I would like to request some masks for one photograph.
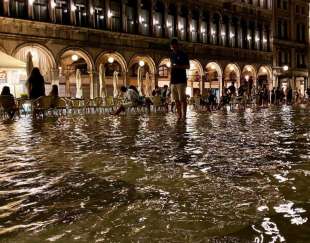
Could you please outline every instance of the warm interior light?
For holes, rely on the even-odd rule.
[[[166,63],[166,67],[170,68],[171,66],[171,62],[170,61]]]
[[[245,78],[247,82],[249,79],[249,75],[246,75]]]
[[[142,67],[145,65],[145,62],[142,60],[139,61],[139,66]]]
[[[109,9],[108,14],[108,18],[110,18],[114,15],[113,14]]]
[[[284,65],[283,68],[284,71],[288,71],[289,67],[286,65]]]
[[[94,13],[94,8],[92,6],[90,9],[90,14],[93,15]]]
[[[230,38],[234,38],[235,37],[234,33],[231,32],[230,34]]]
[[[56,5],[55,1],[51,1],[51,7],[53,10],[56,6]]]
[[[74,62],[78,60],[79,59],[78,55],[74,54],[75,55],[72,55],[71,59],[73,60],[71,61],[75,61]]]
[[[109,57],[108,60],[108,61],[111,65],[114,61],[114,58],[113,57]]]
[[[248,42],[249,41],[253,38],[249,35],[247,37]]]

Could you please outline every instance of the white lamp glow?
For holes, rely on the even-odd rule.
[[[142,60],[139,61],[139,66],[142,67],[145,65],[145,62]]]
[[[111,65],[114,61],[114,58],[113,57],[109,57],[108,60],[108,61]]]
[[[169,69],[171,66],[171,62],[170,61],[166,63],[166,65]]]
[[[289,67],[286,65],[284,65],[283,68],[284,71],[288,71]]]
[[[71,61],[75,61],[74,62],[78,60],[79,59],[78,55],[74,54],[75,55],[72,55],[71,59],[73,60]]]

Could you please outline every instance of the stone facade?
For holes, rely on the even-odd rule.
[[[136,84],[140,61],[144,63],[142,78],[151,83],[153,88],[156,84],[165,84],[169,78],[169,45],[170,37],[178,37],[191,60],[191,69],[189,73],[189,87],[203,93],[205,88],[217,88],[220,94],[227,83],[234,80],[238,85],[245,79],[251,77],[255,80],[264,79],[270,88],[278,84],[285,77],[289,77],[295,85],[295,77],[302,78],[307,81],[308,73],[307,66],[297,65],[296,53],[304,55],[305,60],[308,60],[308,15],[297,14],[292,10],[297,3],[308,12],[307,1],[290,1],[290,25],[294,32],[288,41],[279,37],[278,25],[281,12],[276,2],[271,0],[221,1],[186,1],[124,0],[87,1],[81,0],[71,1],[45,0],[0,0],[0,50],[25,61],[25,53],[31,51],[37,60],[37,65],[43,68],[47,83],[59,83],[65,86],[65,95],[73,96],[74,74],[77,69],[85,69],[82,73],[84,86],[87,90],[87,95],[93,97],[98,95],[98,77],[100,64],[105,65],[106,77],[110,86],[113,69],[117,71],[119,78],[119,84]],[[297,26],[293,20],[296,16],[306,26],[305,41],[301,43],[297,38]],[[281,50],[290,50],[290,62],[285,63],[278,57]],[[290,66],[289,72],[282,73],[281,65]],[[73,55],[78,55],[78,61],[70,60]],[[114,61],[109,64],[109,57]],[[304,28],[300,24],[298,28]]]

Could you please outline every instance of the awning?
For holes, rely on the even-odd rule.
[[[0,52],[0,68],[3,69],[25,69],[26,67],[26,63],[15,58],[1,51]]]

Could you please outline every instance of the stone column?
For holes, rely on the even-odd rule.
[[[105,8],[105,22],[106,28],[107,30],[111,30],[112,25],[111,24],[111,16],[110,18],[109,14],[111,11],[110,4],[110,0],[104,0]]]
[[[95,28],[95,18],[93,0],[89,0],[88,3],[88,7],[87,7],[88,9],[87,10],[89,18],[88,17],[89,25],[90,27]]]
[[[28,18],[30,19],[34,19],[33,8],[33,3],[34,1],[29,0],[25,0],[27,1],[27,8]]]
[[[70,21],[71,25],[76,25],[76,13],[75,9],[76,7],[73,0],[71,0],[69,1],[70,7],[69,5],[70,17]]]
[[[202,10],[201,11],[200,9],[199,14],[197,29],[197,42],[203,42],[203,35],[202,37],[203,33],[201,32],[202,24],[202,16],[203,18],[202,13],[203,15]]]
[[[70,79],[70,75],[68,70],[65,70],[65,76],[64,74],[65,78],[65,93],[66,97],[71,97],[70,82],[69,77]]]
[[[174,31],[175,37],[180,38],[180,34],[179,27],[178,28],[179,24],[179,21],[181,9],[181,7],[179,3],[177,3],[176,8],[176,13],[175,20]]]
[[[49,5],[48,10],[49,18],[52,23],[55,23],[56,22],[55,9],[55,4],[56,6],[55,0],[49,0]]]
[[[126,7],[126,2],[123,0],[122,0],[121,15],[122,27],[122,31],[126,33],[127,31],[127,22]]]
[[[192,23],[192,13],[190,9],[188,12],[188,15],[186,19],[186,27],[185,25],[186,30],[185,28],[186,34],[186,40],[188,41],[192,41],[192,33],[191,29]]]
[[[93,99],[94,97],[94,74],[93,70],[90,70],[89,72],[90,86],[90,99]]]
[[[9,0],[3,0],[3,12],[4,16],[10,16],[10,15]]]
[[[167,25],[168,15],[168,3],[166,2],[164,2],[164,6],[163,21],[162,28],[163,26],[163,37],[164,37],[168,38],[169,36],[169,29]]]
[[[154,36],[155,30],[154,18],[155,14],[155,1],[152,0],[151,3],[151,5],[149,11],[149,34],[150,36]]]
[[[136,30],[138,34],[141,34],[142,32],[142,24],[140,23],[141,11],[141,0],[137,0],[137,30]]]

